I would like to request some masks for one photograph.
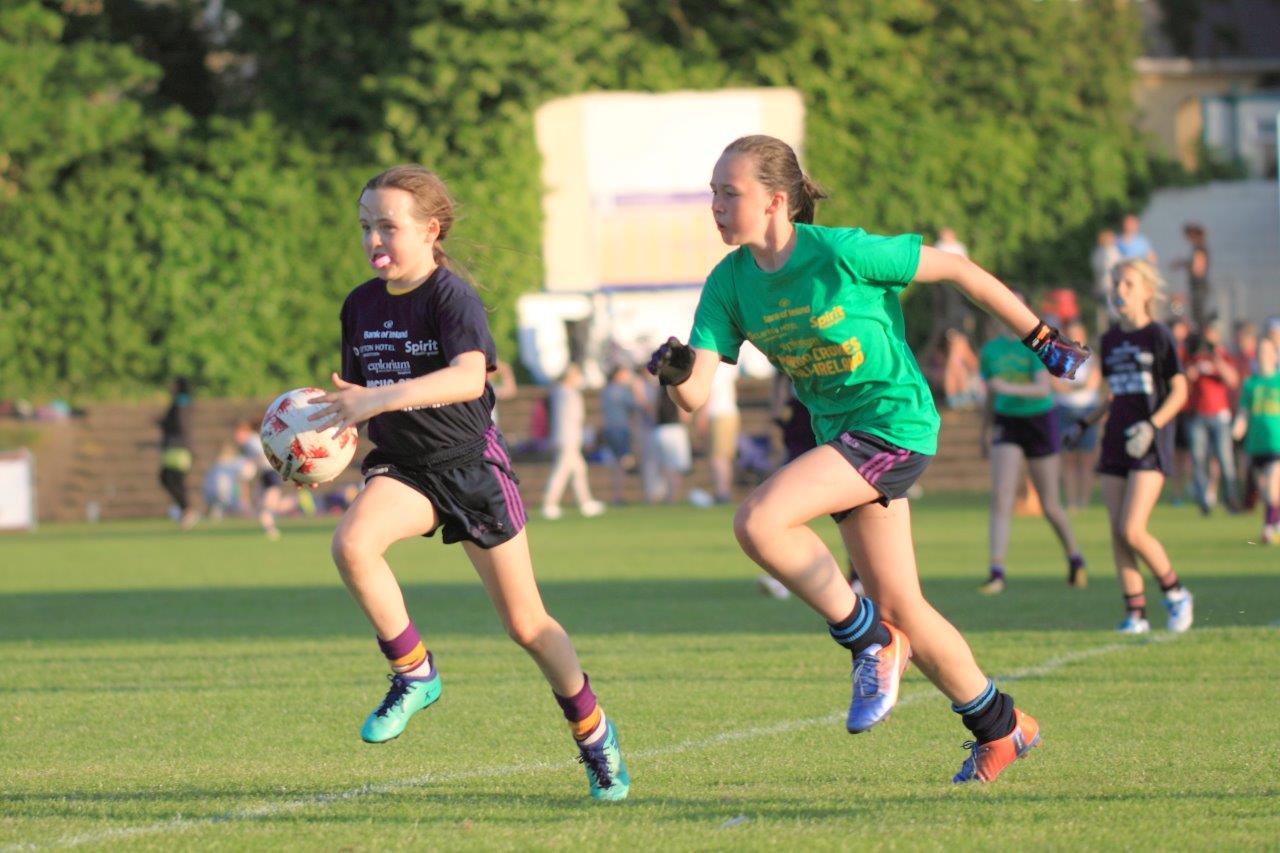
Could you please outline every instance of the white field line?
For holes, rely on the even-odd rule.
[[[416,788],[468,780],[573,768],[576,762],[543,761],[428,774],[390,782],[364,785],[337,792],[311,795],[283,801],[236,809],[210,817],[176,817],[148,824],[107,829],[66,836],[45,844],[14,844],[0,848],[0,853],[99,844],[157,834],[182,832],[193,829],[273,817],[298,811]],[[841,720],[845,713],[841,712],[736,730],[646,750],[629,750],[625,755],[630,759],[645,759],[683,753],[741,741],[780,735]],[[1116,642],[1080,650],[1053,657],[1035,665],[995,676],[996,682],[1003,683],[1047,675],[1079,661],[1174,639],[1180,635],[1160,633],[1139,642]],[[931,686],[901,696],[895,710],[915,705],[929,699],[941,700],[940,694]]]

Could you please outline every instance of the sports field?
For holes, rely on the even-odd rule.
[[[0,850],[74,846],[119,849],[410,849],[1119,848],[1273,848],[1280,833],[1280,549],[1257,546],[1255,516],[1200,519],[1194,510],[1160,507],[1152,524],[1196,598],[1196,627],[1172,640],[1150,581],[1153,635],[1135,639],[1113,634],[1121,609],[1100,508],[1075,517],[1092,573],[1088,590],[1067,590],[1059,550],[1039,518],[1015,521],[1008,592],[991,600],[974,592],[985,571],[985,503],[980,498],[920,500],[914,525],[926,593],[967,634],[980,660],[1043,726],[1044,745],[989,787],[952,787],[966,733],[941,696],[912,668],[892,719],[866,735],[843,732],[849,660],[802,604],[761,598],[732,538],[729,509],[621,509],[592,521],[533,522],[531,541],[547,605],[572,634],[606,710],[617,722],[634,784],[625,804],[593,804],[563,720],[532,662],[505,635],[460,550],[431,542],[401,543],[389,555],[444,677],[444,697],[389,745],[366,746],[356,732],[385,689],[385,662],[328,560],[330,521],[286,522],[283,541],[270,542],[246,522],[228,522],[181,535],[159,522],[56,527],[0,539]]]

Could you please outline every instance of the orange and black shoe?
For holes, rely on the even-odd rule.
[[[952,779],[957,784],[972,782],[993,782],[1002,771],[1016,760],[1024,757],[1040,743],[1040,733],[1038,724],[1035,719],[1014,708],[1015,724],[1013,730],[1003,738],[984,743],[969,741],[963,747],[970,750],[970,755],[964,761],[960,770]]]

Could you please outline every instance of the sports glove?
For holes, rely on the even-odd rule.
[[[1127,428],[1124,433],[1126,438],[1125,449],[1127,454],[1136,459],[1141,458],[1147,454],[1151,447],[1157,430],[1149,420],[1144,420],[1136,423]]]
[[[676,337],[671,337],[653,353],[647,367],[649,373],[658,377],[660,384],[666,386],[677,386],[686,381],[691,375],[695,358],[694,348],[681,343]]]
[[[1073,379],[1077,368],[1088,359],[1091,354],[1089,347],[1062,337],[1059,331],[1041,321],[1035,329],[1023,339],[1023,343],[1036,354],[1052,375],[1061,378]]]

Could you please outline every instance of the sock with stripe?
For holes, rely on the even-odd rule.
[[[433,673],[433,658],[423,644],[415,626],[411,620],[406,629],[394,638],[387,641],[378,636],[379,647],[390,664],[392,671],[409,679],[422,680],[430,678]]]
[[[568,722],[575,741],[583,746],[591,745],[603,738],[607,730],[606,719],[590,686],[587,674],[583,672],[584,684],[581,690],[571,697],[565,697],[553,692],[555,698]]]
[[[1132,615],[1140,619],[1146,619],[1146,603],[1145,594],[1141,593],[1134,595],[1123,595],[1126,611],[1126,615]]]
[[[864,595],[857,597],[853,610],[849,616],[837,623],[828,623],[830,635],[837,643],[851,651],[855,656],[873,644],[878,644],[882,647],[888,645],[891,639],[888,630],[880,620],[877,609],[871,599]]]
[[[1157,579],[1163,593],[1167,594],[1171,592],[1178,591],[1183,588],[1177,573],[1171,570],[1166,576]]]
[[[989,580],[1005,580],[1005,571],[1003,565],[992,564],[989,569]]]
[[[987,743],[1004,737],[1013,731],[1015,725],[1013,697],[997,690],[992,680],[988,679],[986,687],[976,698],[962,705],[952,704],[952,710],[961,715],[963,723],[973,734],[978,743]]]

